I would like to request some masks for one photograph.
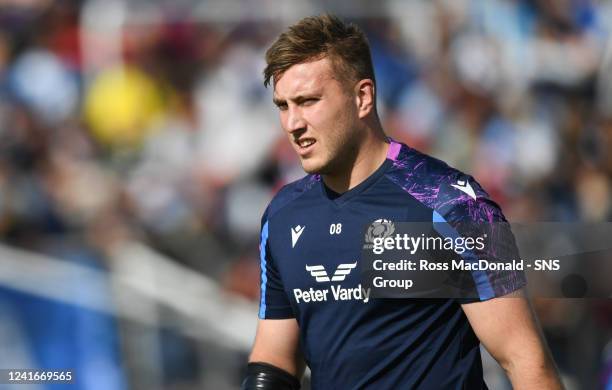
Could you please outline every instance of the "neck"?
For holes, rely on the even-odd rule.
[[[346,168],[340,169],[338,173],[321,175],[326,186],[337,193],[343,193],[355,187],[365,180],[383,164],[386,158],[388,152],[389,144],[381,128],[380,131],[368,131],[366,138],[358,146],[349,160],[350,162]]]

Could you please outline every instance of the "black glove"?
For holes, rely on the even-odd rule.
[[[299,380],[297,378],[286,371],[270,364],[259,362],[253,362],[248,364],[247,369],[247,375],[242,384],[240,390],[299,390],[301,385]]]

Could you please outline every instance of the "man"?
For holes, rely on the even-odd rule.
[[[363,227],[379,219],[394,221],[444,221],[452,225],[466,219],[481,222],[505,221],[499,208],[473,179],[437,160],[388,139],[383,132],[375,107],[375,81],[368,43],[357,26],[345,24],[336,17],[325,15],[303,19],[279,36],[266,54],[265,85],[274,84],[274,103],[279,107],[281,123],[308,176],[284,187],[271,202],[262,219],[261,246],[261,297],[258,328],[243,389],[298,389],[306,361],[312,372],[312,387],[316,389],[485,389],[478,342],[481,341],[506,371],[515,389],[557,389],[561,387],[527,301],[521,291],[524,284],[522,275],[511,272],[502,277],[484,279],[489,289],[474,302],[451,299],[371,299],[362,293],[340,296],[333,291],[355,291],[360,282],[359,272],[352,272],[363,245]],[[497,298],[512,293],[516,298]]]

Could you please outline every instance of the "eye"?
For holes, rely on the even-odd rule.
[[[281,103],[277,104],[277,106],[280,111],[284,111],[287,110],[287,104],[285,103]]]
[[[305,99],[302,103],[302,105],[307,106],[313,105],[315,103],[320,99],[316,98],[307,98],[309,99]]]

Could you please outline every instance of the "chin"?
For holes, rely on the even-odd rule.
[[[326,171],[326,164],[320,162],[314,161],[302,160],[301,163],[303,169],[306,173],[311,174],[324,174]]]
[[[306,164],[302,164],[302,167],[304,171],[308,174],[320,174],[321,172],[321,170],[316,167]]]

